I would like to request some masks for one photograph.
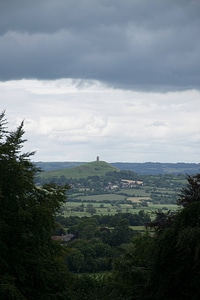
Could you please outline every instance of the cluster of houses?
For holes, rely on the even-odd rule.
[[[143,185],[143,181],[138,181],[132,180],[122,179],[119,185],[115,184],[114,186],[112,183],[109,183],[107,189],[114,190],[114,189],[123,188],[133,188],[138,186],[142,186]]]
[[[52,238],[54,241],[58,241],[62,243],[66,243],[70,241],[74,238],[74,235],[70,233],[68,234],[63,235],[65,234],[63,234],[59,236],[58,235],[56,236],[52,236]]]

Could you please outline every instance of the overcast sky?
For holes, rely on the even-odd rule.
[[[24,119],[27,142],[24,150],[36,150],[36,155],[32,158],[37,161],[94,161],[97,155],[103,160],[109,162],[123,161],[130,162],[144,162],[148,161],[167,162],[200,162],[200,0],[43,0],[8,0],[0,2],[0,104],[1,110],[5,109],[10,129],[14,128]]]

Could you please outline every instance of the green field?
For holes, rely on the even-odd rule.
[[[158,210],[162,210],[164,211],[171,210],[175,210],[179,207],[177,205],[165,204],[167,205],[153,204],[149,204],[148,207],[141,207],[133,208],[133,206],[128,204],[123,204],[117,205],[110,203],[104,203],[100,201],[98,203],[97,201],[90,203],[92,202],[84,202],[84,204],[81,200],[80,202],[67,202],[63,205],[62,209],[62,213],[64,217],[73,216],[77,216],[81,217],[86,216],[91,216],[92,214],[86,211],[87,205],[92,205],[96,210],[97,211],[93,214],[99,215],[113,215],[118,213],[121,212],[137,213],[142,210],[151,213]],[[80,211],[78,210],[81,206],[84,210],[85,211]]]
[[[146,187],[142,188],[132,188],[126,189],[126,188],[115,193],[118,194],[123,193],[128,195],[131,196],[135,196],[148,197],[150,194],[151,193],[146,191]]]
[[[93,201],[98,202],[105,201],[109,200],[107,201],[122,201],[126,199],[126,197],[122,195],[117,194],[113,194],[112,193],[108,194],[93,195],[89,196],[78,196],[77,195],[76,200],[85,201]]]

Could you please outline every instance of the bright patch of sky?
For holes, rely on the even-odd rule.
[[[153,161],[172,162],[198,162],[200,154],[200,92],[196,90],[163,93],[147,92],[139,92],[128,90],[113,89],[96,81],[86,82],[79,80],[61,79],[63,80],[48,81],[28,80],[0,82],[0,101],[2,109],[6,109],[6,114],[10,128],[15,128],[24,119],[27,140],[26,147],[30,151],[37,150],[33,160],[50,161],[93,161],[98,154],[101,159],[110,162],[122,161],[137,162]]]

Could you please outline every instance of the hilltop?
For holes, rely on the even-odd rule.
[[[67,178],[86,178],[89,176],[104,176],[106,173],[115,171],[119,172],[120,170],[117,168],[106,162],[102,161],[92,161],[94,162],[85,163],[75,166],[76,167],[61,169],[43,172],[39,175],[42,177],[48,178],[65,176]]]
[[[156,162],[134,163],[129,163],[119,162],[107,164],[107,163],[100,161],[102,163],[109,165],[109,167],[115,167],[115,170],[127,170],[132,171],[138,174],[145,175],[149,175],[172,174],[188,174],[192,175],[200,172],[200,163],[162,163]],[[62,173],[61,170],[65,170],[66,174],[68,174],[67,169],[75,169],[73,168],[83,165],[87,170],[86,166],[92,163],[80,162],[35,162],[36,166],[41,168],[44,172],[51,171],[55,171],[55,177],[58,170]],[[92,162],[93,165],[96,162]],[[114,170],[112,169],[107,172]],[[96,171],[95,174],[96,176]]]

